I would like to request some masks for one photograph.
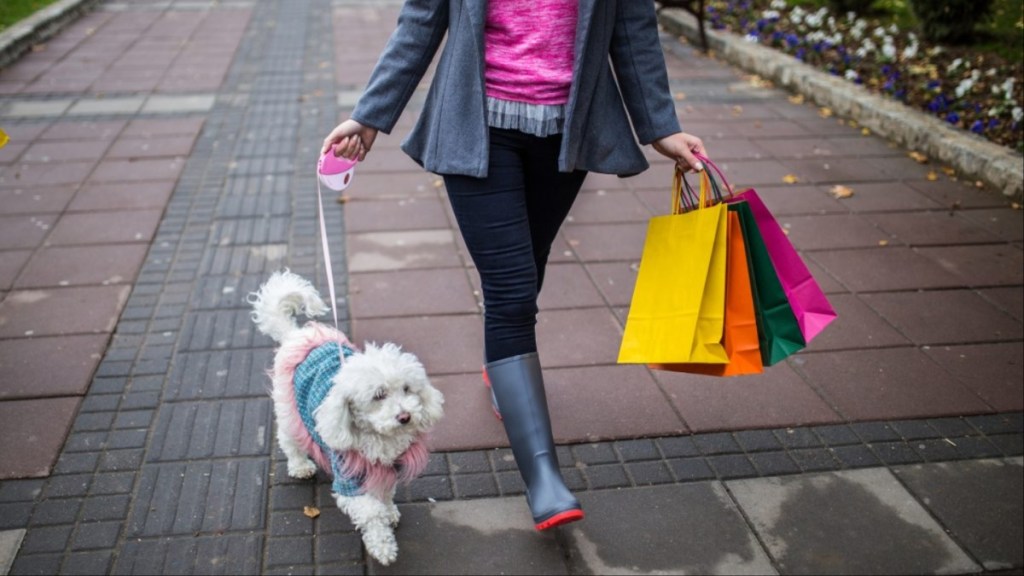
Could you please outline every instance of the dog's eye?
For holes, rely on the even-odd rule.
[[[375,392],[373,399],[376,401],[380,401],[383,400],[387,398],[387,391],[383,389],[380,389]]]
[[[403,392],[407,394],[410,393],[410,389],[411,390],[409,385],[405,385],[403,389]]]

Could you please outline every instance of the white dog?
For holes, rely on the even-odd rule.
[[[288,271],[276,272],[249,300],[254,308],[253,319],[259,330],[280,343],[271,374],[279,444],[287,459],[288,474],[295,479],[313,477],[317,466],[332,474],[336,504],[355,524],[369,553],[384,566],[396,560],[398,548],[393,529],[401,516],[393,500],[397,481],[414,479],[427,464],[428,456],[423,434],[443,417],[443,395],[429,383],[423,364],[394,344],[368,345],[359,353],[340,331],[313,321],[300,328],[294,318],[299,312],[310,318],[324,314],[328,309],[311,283]]]

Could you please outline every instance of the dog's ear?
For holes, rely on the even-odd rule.
[[[335,450],[344,451],[354,448],[356,444],[356,438],[353,432],[353,417],[350,405],[350,400],[344,392],[344,387],[336,384],[329,392],[321,405],[314,411],[314,415],[316,431],[327,445]]]
[[[427,428],[434,426],[443,416],[443,410],[444,398],[441,392],[424,379],[424,385],[420,388],[419,393],[423,407],[422,418],[423,426]]]

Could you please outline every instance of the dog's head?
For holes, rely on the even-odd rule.
[[[328,446],[337,451],[358,450],[372,460],[385,462],[393,460],[426,431],[435,425],[443,415],[443,395],[430,383],[423,366],[414,355],[402,351],[399,346],[390,343],[382,345],[367,344],[362,352],[347,358],[335,378],[334,385],[322,404],[315,412],[316,431]]]

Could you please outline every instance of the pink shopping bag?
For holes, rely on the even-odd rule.
[[[737,194],[731,194],[724,200],[728,203],[746,201],[752,212],[761,233],[772,263],[795,315],[802,334],[808,343],[836,318],[836,314],[816,281],[768,208],[752,188]],[[732,190],[716,165],[706,158],[698,156],[700,160],[715,170],[730,191]]]

